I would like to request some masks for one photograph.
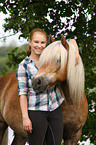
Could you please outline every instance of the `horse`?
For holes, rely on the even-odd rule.
[[[12,72],[14,73],[9,73],[5,75],[2,77],[0,77],[0,145],[2,145],[2,143],[3,137],[5,132],[9,125],[11,129],[15,132],[14,137],[12,144],[13,145],[24,145],[26,142],[28,138],[27,133],[27,132],[23,130],[22,121],[22,116],[20,107],[20,103],[18,95],[18,90],[16,76],[16,72]]]
[[[43,83],[46,88],[46,86],[50,87],[55,84],[55,83],[60,82],[60,89],[62,92],[62,96],[64,92],[64,95],[65,99],[62,105],[62,110],[64,122],[64,136],[63,134],[64,141],[64,145],[75,145],[81,136],[82,128],[84,125],[87,117],[88,109],[87,98],[86,100],[85,92],[83,96],[84,97],[76,98],[74,99],[73,95],[70,96],[70,95],[69,91],[73,91],[69,89],[68,79],[66,82],[67,68],[67,64],[70,57],[69,56],[68,51],[65,50],[66,47],[68,47],[68,44],[64,42],[63,42],[63,38],[62,41],[64,44],[65,48],[64,46],[62,52],[62,56],[60,59],[59,56],[61,51],[57,50],[57,54],[56,57],[55,56],[56,55],[52,52],[47,58],[47,53],[45,57],[49,60],[44,61],[46,62],[45,65],[42,65],[39,70],[37,74],[40,76],[40,71],[42,75],[42,72],[46,78],[46,76],[48,77],[47,72],[49,69],[50,71],[50,75],[54,74],[54,79],[56,80],[53,80],[53,76],[51,79],[50,77],[50,83],[44,84],[44,81]],[[16,77],[16,72],[12,72],[0,77],[0,145],[2,145],[2,142],[4,134],[9,125],[14,132],[14,138],[11,145],[23,145],[27,142],[28,138],[27,133],[23,128],[22,121],[22,115],[20,107],[20,102],[18,94],[18,87]],[[55,58],[58,58],[58,59],[55,59],[55,62],[52,62],[49,56],[51,56],[53,53]],[[51,70],[48,68],[50,68],[48,62],[50,59],[50,65],[52,65],[52,66]],[[81,89],[79,92],[79,95],[83,94],[82,93]],[[52,63],[58,65],[53,67]],[[59,64],[61,61],[62,63],[61,68]],[[66,55],[63,55],[64,49],[66,54]],[[44,58],[41,57],[40,62],[41,60],[41,58],[43,62]],[[43,89],[41,84],[42,91],[44,91],[44,87]],[[52,70],[55,69],[55,75],[53,71]],[[46,70],[46,73],[43,73],[43,72]],[[41,75],[42,80],[44,79]],[[81,86],[83,85],[79,84],[81,88]],[[75,78],[72,80],[75,81]],[[78,102],[77,98],[78,99],[80,100]],[[51,37],[49,37],[50,39],[51,41]],[[62,71],[64,68],[64,72]],[[82,79],[81,77],[80,75],[80,79]],[[34,82],[32,79],[32,83]],[[63,56],[65,57],[63,58],[62,58]],[[75,66],[78,67],[78,66],[79,65]],[[57,78],[56,76],[57,73]],[[77,89],[76,85],[75,86]],[[81,94],[80,92],[81,90]]]
[[[84,75],[84,69],[82,60],[80,56],[79,57],[78,64],[75,64],[75,49],[73,45],[67,41],[63,35],[61,36],[61,40],[59,41],[55,41],[50,34],[49,40],[52,44],[48,45],[42,53],[39,60],[39,69],[37,73],[32,80],[32,84],[34,91],[39,92],[43,92],[48,88],[52,87],[53,85],[57,84],[58,87],[61,93],[65,100],[64,101],[61,105],[62,110],[64,127],[63,132],[64,145],[76,145],[80,139],[82,131],[82,129],[86,121],[88,113],[88,104],[84,89],[84,84],[85,80]]]

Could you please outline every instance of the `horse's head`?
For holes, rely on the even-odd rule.
[[[66,79],[67,69],[67,56],[69,48],[69,46],[64,36],[62,34],[61,41],[57,41],[53,42],[54,41],[51,35],[49,37],[49,42],[52,42],[49,46],[48,45],[42,53],[40,57],[39,64],[40,67],[37,73],[33,79],[32,81],[33,89],[38,92],[43,92],[45,91],[47,87],[51,87],[52,86],[58,82],[63,81]]]

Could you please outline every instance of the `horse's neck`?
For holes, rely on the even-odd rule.
[[[69,104],[73,104],[73,102],[70,96],[68,84],[66,80],[65,81],[60,83],[60,86],[61,90],[63,93],[66,100]]]

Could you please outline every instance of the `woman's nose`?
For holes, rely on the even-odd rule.
[[[41,48],[41,43],[38,43],[38,47]]]

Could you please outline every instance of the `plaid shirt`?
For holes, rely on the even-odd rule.
[[[62,103],[64,99],[61,94],[56,84],[55,86],[54,86],[48,89],[43,93],[38,93],[33,91],[32,84],[31,82],[33,77],[34,77],[38,70],[38,68],[36,66],[34,61],[33,61],[27,56],[18,66],[18,67],[16,75],[18,86],[18,92],[19,96],[22,95],[27,95],[28,97],[27,101],[28,103],[28,110],[37,110],[48,111],[52,111],[59,107],[61,103]]]

